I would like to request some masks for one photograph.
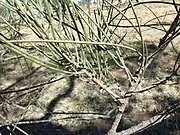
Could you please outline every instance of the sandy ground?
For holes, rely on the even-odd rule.
[[[107,114],[116,107],[116,106],[106,93],[94,85],[87,83],[85,80],[73,79],[74,85],[71,89],[68,77],[61,80],[49,85],[46,85],[34,92],[29,93],[26,91],[22,93],[2,95],[0,99],[1,103],[0,123],[3,124],[23,119],[33,119],[38,120],[44,116],[49,107],[50,109],[60,113],[65,112],[67,113],[72,112],[87,112]],[[178,78],[174,78],[174,80],[171,80],[166,84],[155,88],[150,91],[133,95],[130,99],[130,102],[124,115],[125,124],[125,128],[129,127],[142,121],[146,120],[172,105],[172,103],[179,101],[180,93],[179,91],[180,87]],[[53,76],[51,71],[46,70],[45,68],[41,68],[31,75],[27,77],[23,78],[18,81],[20,77],[29,73],[28,64],[32,68],[38,67],[35,65],[31,65],[30,61],[21,60],[23,67],[19,66],[18,61],[12,62],[11,66],[3,67],[4,72],[1,76],[0,81],[0,88],[4,89],[10,86],[9,90],[16,90],[20,89],[47,81]],[[159,16],[159,20],[162,23],[171,24],[175,16],[175,9],[173,6],[158,4],[148,4],[146,5],[138,5],[134,7],[138,20],[140,25],[151,24],[160,24],[154,15]],[[107,130],[111,127],[112,121],[107,118],[103,119],[92,118],[89,116],[83,118],[86,120],[72,119],[66,119],[69,117],[78,116],[80,115],[66,114],[58,114],[58,113],[51,116],[54,123],[62,125],[73,130],[91,125]],[[176,59],[175,59],[177,55],[172,48],[171,43],[164,52],[157,57],[155,77],[150,78],[148,77],[143,79],[142,84],[138,89],[149,85],[150,83],[158,81],[168,75]],[[169,26],[164,27],[160,26],[146,27],[141,27],[144,42],[150,46],[157,46],[159,42],[159,39],[163,37],[165,33],[162,29],[168,30]],[[133,46],[141,46],[141,40],[139,35],[133,28],[129,28],[130,24],[127,20],[122,20],[119,25],[119,27],[115,32],[121,36],[127,33],[126,37],[124,39],[123,44],[129,43]],[[131,9],[129,9],[125,14],[130,20],[132,24],[137,25],[137,22]],[[25,39],[35,39],[35,35],[33,36],[28,29],[21,29]],[[180,51],[180,42],[179,38],[177,38],[171,42],[177,50]],[[121,68],[113,71],[115,76],[121,80],[123,75]],[[113,20],[112,25],[117,24],[120,17],[120,15]],[[62,75],[58,75],[53,79],[58,79]],[[127,5],[124,5],[118,10],[122,10]],[[6,65],[10,64],[9,61],[2,64]],[[10,56],[6,55],[4,56],[8,58]],[[25,68],[25,72],[21,70]],[[124,83],[119,85],[125,85]]]

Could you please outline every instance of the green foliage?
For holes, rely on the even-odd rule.
[[[27,2],[21,2],[17,0],[11,1],[7,3],[2,3],[2,6],[6,8],[10,14],[14,14],[13,19],[24,21],[21,23],[14,24],[2,17],[5,25],[13,31],[13,35],[18,35],[20,38],[13,37],[12,35],[6,35],[5,31],[0,32],[0,38],[4,46],[18,53],[34,62],[46,67],[52,70],[66,74],[82,74],[81,78],[85,73],[89,77],[93,76],[105,82],[114,79],[114,77],[111,73],[111,69],[122,69],[126,75],[129,82],[135,81],[134,71],[126,65],[126,58],[134,57],[140,60],[140,66],[138,70],[138,81],[141,81],[148,66],[151,62],[154,56],[156,56],[160,50],[155,50],[149,56],[148,48],[144,40],[139,20],[132,3],[130,7],[125,8],[123,12],[111,3],[113,2],[105,0],[102,4],[98,5],[87,10],[71,1],[63,0],[60,1],[56,0],[52,1],[34,2],[34,0],[30,0]],[[130,25],[138,38],[140,39],[138,44],[131,44],[125,40],[126,35],[127,33],[120,34],[119,23],[124,20],[127,21]],[[29,28],[31,34],[35,34],[36,36],[34,40],[30,40],[21,38],[21,33],[18,32],[22,24]],[[164,49],[170,41],[167,35],[172,33],[167,33],[163,39],[159,46],[163,45],[162,49]],[[137,27],[134,22],[126,16],[125,12],[129,10],[131,8]],[[25,47],[21,47],[20,44],[30,46],[34,51],[30,51]],[[170,36],[171,40],[179,34],[175,34]],[[137,65],[137,60],[132,62],[132,63]],[[108,5],[108,10],[104,5]],[[117,21],[117,16],[120,16]],[[160,20],[156,17],[159,22]],[[177,29],[173,29],[172,31]]]
[[[29,54],[29,52],[14,45],[14,43],[27,42],[22,40],[20,41],[14,40],[13,43],[6,40],[2,38],[6,43],[7,41],[6,47],[10,48],[28,58],[39,64],[43,65],[57,71],[60,71],[65,73],[76,72],[81,71],[78,69],[85,69],[93,74],[106,77],[109,73],[109,67],[112,59],[116,63],[117,67],[122,65],[120,58],[122,48],[138,53],[137,51],[129,46],[125,46],[120,44],[121,43],[116,44],[117,41],[122,39],[118,35],[117,37],[115,31],[113,34],[111,29],[107,25],[106,19],[107,21],[111,17],[105,17],[103,11],[95,8],[94,13],[89,14],[79,6],[75,4],[70,1],[61,0],[61,1],[54,0],[51,4],[51,2],[44,1],[43,8],[39,8],[38,4],[31,0],[27,3],[21,3],[18,1],[11,1],[11,5],[7,4],[3,4],[13,13],[16,13],[17,18],[19,15],[24,22],[37,36],[37,42],[28,41],[28,43],[35,47],[34,48],[38,50],[41,55],[40,57],[35,56],[35,54]],[[45,49],[43,49],[38,46],[37,45],[38,40],[42,40],[38,42],[44,42]],[[47,62],[43,62],[42,57],[46,57],[48,60]],[[66,68],[63,68],[63,64],[67,66]],[[65,8],[66,10],[65,14],[62,14],[64,11]],[[69,5],[71,2],[71,8]],[[114,42],[112,38],[116,40]]]

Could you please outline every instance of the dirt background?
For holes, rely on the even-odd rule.
[[[25,121],[25,123],[29,120],[35,123],[34,126],[30,124],[19,124],[19,126],[28,133],[37,134],[65,134],[63,133],[72,134],[105,134],[111,126],[115,115],[117,112],[116,105],[110,97],[102,90],[93,84],[89,83],[85,80],[68,77],[64,77],[64,75],[54,73],[43,67],[40,67],[21,57],[20,55],[18,60],[17,55],[8,50],[1,50],[1,52],[3,59],[0,64],[0,87],[1,91],[16,91],[23,90],[22,92],[16,92],[0,95],[0,123],[1,125],[10,123],[16,121]],[[171,106],[175,103],[179,102],[180,92],[180,82],[179,78],[175,78],[162,85],[157,87],[149,91],[133,95],[130,99],[130,103],[126,110],[119,130],[125,129],[150,118],[158,114]],[[144,5],[138,5],[134,7],[136,13],[140,24],[159,24],[153,13],[157,16],[162,16],[158,19],[163,23],[169,24],[173,21],[176,12],[174,7],[172,6],[160,4],[148,4]],[[165,51],[159,55],[154,63],[153,73],[151,67],[147,72],[142,84],[138,89],[140,89],[169,75],[177,56],[173,49],[171,44],[169,44]],[[161,25],[153,27],[142,27],[141,29],[144,41],[150,48],[156,48],[159,42],[159,39],[163,37],[165,32],[157,29],[162,29]],[[141,42],[140,37],[134,29],[127,27],[131,24],[124,19],[119,25],[117,32],[122,36],[127,33],[126,37],[122,43],[125,44],[129,43],[133,46],[140,46]],[[37,37],[28,29],[24,26],[20,31],[23,35],[23,39],[36,39]],[[124,79],[124,74],[121,69],[116,69],[111,72],[120,80],[120,84],[125,87],[127,86],[126,82],[121,81]],[[134,25],[137,25],[133,12],[129,9],[125,15],[131,20]],[[179,37],[171,42],[178,52],[180,51],[180,39]],[[180,132],[178,130],[168,131],[164,130],[163,133],[158,133],[156,134],[162,134],[164,133],[177,135]],[[36,125],[36,121],[44,120],[45,118],[49,118],[51,122]],[[46,82],[46,85],[25,90],[23,89]],[[0,132],[6,134],[7,132],[0,126]],[[118,20],[118,17],[111,23],[116,24]],[[118,9],[122,11],[126,4]],[[179,119],[177,119],[176,125],[179,126]],[[49,83],[53,80],[59,80],[55,82]],[[168,30],[169,26],[165,26],[165,29]],[[22,134],[19,130],[15,132]],[[150,9],[154,12],[152,13],[149,9]],[[85,113],[92,113],[91,115]],[[74,112],[80,112],[79,114]],[[28,130],[32,128],[34,130]]]

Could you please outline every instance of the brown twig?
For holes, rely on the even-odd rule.
[[[90,74],[89,72],[85,71],[86,75],[88,75],[88,77],[90,77],[94,83],[95,83],[111,95],[114,99],[114,100],[118,105],[118,109],[119,113],[116,117],[115,121],[114,121],[112,126],[110,130],[109,131],[110,135],[111,134],[115,133],[118,126],[121,120],[123,114],[128,103],[128,98],[124,99],[120,98],[122,97],[118,95],[112,91],[111,90],[110,88],[103,84],[102,83],[102,82],[95,77]]]
[[[92,81],[103,89],[111,95],[114,99],[116,102],[119,98],[120,100],[120,96],[115,93],[114,92],[110,90],[110,88],[105,85],[98,79],[92,75],[92,74],[85,70],[86,71],[84,71],[86,75],[90,78],[91,78]]]
[[[135,134],[141,132],[146,129],[151,127],[157,124],[162,122],[162,121],[167,119],[171,117],[171,115],[170,114],[175,112],[176,110],[180,109],[180,106],[179,101],[178,103],[174,105],[174,106],[167,110],[163,113],[161,115],[157,115],[153,117],[146,121],[141,122],[141,123],[130,128],[126,130],[124,130],[118,133],[112,134],[115,135],[128,135]]]
[[[141,123],[126,130],[124,130],[114,135],[130,135],[141,131],[147,128],[147,126],[148,128],[150,124],[152,126],[158,123],[163,122],[161,121],[170,117],[170,115],[166,116],[166,118],[162,117],[162,115],[158,115],[156,116],[155,116],[150,119],[146,121],[144,121]]]
[[[177,71],[179,70],[180,66],[180,61],[179,63],[180,59],[180,53],[179,53],[173,67],[172,73],[168,76],[158,82],[155,83],[150,86],[147,87],[137,91],[132,90],[134,91],[128,91],[126,94],[125,92],[125,96],[128,96],[134,93],[134,94],[137,93],[141,93],[149,90],[158,86],[162,84],[164,84],[174,76],[177,75]]]
[[[120,106],[119,107],[119,114],[117,114],[117,115],[110,130],[109,130],[108,134],[111,135],[115,134],[121,120],[124,112],[126,108],[126,107],[128,104],[128,99],[123,99],[127,102],[125,103]]]

